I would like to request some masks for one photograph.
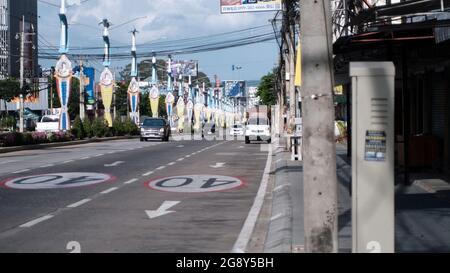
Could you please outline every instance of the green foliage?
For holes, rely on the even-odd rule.
[[[16,119],[12,116],[5,116],[0,119],[0,131],[1,129],[6,130],[14,130],[14,128],[16,125]]]
[[[151,113],[150,101],[149,100],[148,94],[145,94],[141,93],[140,98],[140,115],[143,116],[149,116],[153,115]]]
[[[92,133],[93,137],[97,137],[100,138],[105,136],[109,129],[108,130],[108,125],[106,121],[102,118],[96,118],[92,123]]]
[[[275,88],[275,84],[276,78],[275,74],[271,72],[261,78],[261,82],[258,88],[258,91],[257,96],[259,96],[263,105],[275,105],[277,100],[277,97]]]
[[[137,125],[129,118],[126,118],[123,122],[121,119],[117,118],[113,123],[113,132],[115,136],[127,136],[138,135],[139,133],[139,129]]]
[[[71,132],[76,138],[81,140],[85,138],[86,136],[86,135],[82,120],[81,119],[79,116],[77,116],[73,124]]]
[[[93,136],[92,123],[90,119],[86,117],[83,121],[83,126],[85,134],[85,137],[90,138],[94,137]]]
[[[116,118],[113,122],[113,130],[115,135],[118,136],[124,136],[126,133],[124,124],[121,120],[120,118]]]

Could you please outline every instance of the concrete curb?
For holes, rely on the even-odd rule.
[[[43,144],[33,145],[20,146],[12,147],[0,148],[0,154],[10,153],[19,151],[32,150],[37,150],[41,149],[54,148],[70,146],[80,145],[92,143],[97,143],[117,140],[134,139],[136,139],[140,137],[138,136],[130,136],[128,137],[122,137],[100,138],[96,138],[88,140],[72,141],[68,142],[54,143]]]
[[[287,174],[282,170],[289,166],[287,156],[289,152],[281,147],[274,147],[274,159],[271,172],[274,180],[274,189],[272,193],[272,208],[271,217],[269,223],[267,237],[265,242],[264,253],[292,253],[293,239],[293,207],[291,185],[292,181],[289,180]]]

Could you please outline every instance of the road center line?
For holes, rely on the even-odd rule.
[[[180,162],[184,160],[184,158],[181,158],[177,159],[178,162]]]
[[[69,208],[76,208],[81,206],[93,200],[91,199],[86,199],[82,200],[73,204],[72,204],[66,207]]]
[[[157,168],[155,169],[157,170],[162,170],[166,168],[166,166],[161,166]]]
[[[44,165],[38,168],[47,168],[55,166],[54,164],[47,164],[49,165]]]
[[[89,155],[88,157],[84,157],[79,160],[86,160],[91,158]]]
[[[66,160],[68,161],[64,161],[63,164],[71,163],[75,161],[73,160]]]
[[[41,217],[24,224],[19,227],[23,228],[29,228],[35,225],[50,219],[54,217],[53,215],[48,215]]]
[[[30,171],[30,169],[23,169],[25,170],[21,170],[14,172],[12,173],[14,174],[18,174]]]
[[[153,174],[155,172],[151,171],[149,172],[148,172],[142,175],[145,176],[149,176]]]
[[[124,184],[128,184],[126,185],[131,184],[138,181],[138,179],[136,178],[134,179],[132,179],[128,181],[124,182]]]
[[[176,162],[172,162],[166,165],[171,166],[172,166],[176,164]]]
[[[112,188],[111,188],[100,193],[101,194],[108,194],[118,189],[118,187],[114,187]]]

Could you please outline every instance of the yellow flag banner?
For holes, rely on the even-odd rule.
[[[182,98],[180,97],[177,104],[177,114],[179,119],[178,120],[178,127],[179,131],[182,131],[184,128],[184,121],[185,117],[184,114],[185,108],[185,104]]]
[[[302,53],[300,40],[298,44],[297,55],[296,65],[295,78],[295,84],[297,87],[301,87],[302,83]]]
[[[113,122],[111,112],[111,108],[113,96],[113,85],[107,86],[101,85],[101,92],[104,108],[105,106],[105,112],[104,117],[105,119],[108,123],[109,127],[112,127]]]

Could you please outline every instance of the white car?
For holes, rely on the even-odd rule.
[[[243,136],[244,134],[244,127],[241,125],[233,125],[230,129],[230,135],[233,136]]]
[[[59,131],[59,115],[47,115],[42,117],[41,121],[37,123],[36,130],[38,132],[55,132]]]
[[[245,129],[245,143],[248,144],[252,141],[266,141],[271,144],[271,130],[270,123],[268,119],[263,117],[251,117],[248,121],[247,125]]]

